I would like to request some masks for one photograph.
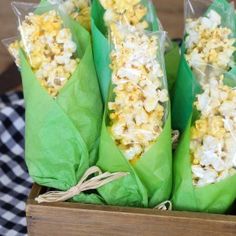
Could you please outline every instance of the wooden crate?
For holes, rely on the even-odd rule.
[[[108,235],[121,236],[145,235],[150,236],[185,236],[189,235],[194,236],[236,236],[236,216],[230,215],[219,215],[198,213],[180,212],[166,212],[150,209],[143,209],[119,207],[103,206],[91,205],[72,203],[37,204],[34,199],[40,194],[45,192],[44,188],[34,184],[31,193],[27,202],[26,213],[27,217],[28,231],[29,236],[69,236],[73,235],[86,236],[104,236]]]

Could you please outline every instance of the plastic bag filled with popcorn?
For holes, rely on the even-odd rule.
[[[98,190],[101,195],[105,200],[107,204],[114,205],[150,207],[154,207],[159,203],[169,198],[172,184],[171,129],[170,125],[169,100],[164,63],[164,55],[162,47],[164,40],[164,32],[149,33],[142,30],[138,30],[133,26],[118,24],[113,26],[111,33],[112,48],[110,53],[111,67],[111,77],[110,94],[104,115],[99,152],[99,159],[97,165],[104,171],[115,172],[120,171],[129,173],[129,175],[121,179],[108,184]]]
[[[45,3],[47,2],[51,4],[58,4],[60,5],[60,9],[65,11],[72,19],[80,23],[83,27],[89,31],[91,30],[90,17],[90,0],[41,0],[41,3]]]
[[[231,207],[236,198],[236,127],[236,70],[232,69],[230,72],[224,73],[202,73],[201,78],[199,81],[201,90],[196,97],[194,104],[194,112],[185,130],[181,139],[174,158],[174,177],[172,202],[175,209],[180,210],[197,211],[217,213],[230,213]],[[195,77],[199,78],[199,74]]]
[[[45,3],[38,5],[17,2],[12,5],[18,18],[20,39],[9,46],[9,51],[15,56],[19,66],[22,78],[26,108],[26,121],[25,156],[30,175],[36,183],[57,189],[64,190],[76,185],[81,177],[90,165],[94,165],[96,163],[102,117],[103,110],[100,92],[93,61],[90,35],[82,26],[58,9],[57,5],[49,5]]]
[[[206,70],[206,65],[210,65],[214,67],[228,71],[235,66],[236,24],[234,7],[225,0],[216,0],[212,1],[208,0],[185,0],[185,32],[184,41],[182,47],[182,52],[178,75],[173,94],[172,107],[172,125],[173,129],[177,129],[183,132],[187,124],[192,112],[192,107],[196,94],[200,88],[197,82],[194,74]]]
[[[155,8],[151,0],[133,0],[135,1],[119,0],[112,1],[108,0],[93,0],[92,5],[92,10],[91,23],[93,43],[93,48],[95,65],[99,81],[99,82],[104,104],[108,97],[109,86],[110,82],[109,57],[109,45],[108,32],[112,24],[119,22],[127,24],[134,26],[138,29],[143,29],[151,31],[156,31],[161,30],[161,26],[159,21],[157,17]],[[179,55],[179,50],[178,45],[174,44],[170,44],[168,48],[165,59],[166,59],[166,64],[168,69],[167,73],[168,77],[168,82],[171,88],[176,78],[180,56]]]

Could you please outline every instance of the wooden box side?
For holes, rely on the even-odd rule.
[[[236,236],[236,216],[207,214],[201,213],[177,212],[173,211],[169,212],[165,212],[151,209],[130,208],[122,207],[104,206],[69,203],[38,204],[34,201],[35,197],[43,191],[43,188],[35,184],[27,202],[27,206],[26,211],[29,236],[43,236],[48,235],[67,236],[78,235],[83,236],[104,235],[129,236],[127,235],[170,236],[188,236],[186,235],[197,236],[203,235],[212,236]]]

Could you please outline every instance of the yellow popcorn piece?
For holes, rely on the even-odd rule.
[[[79,60],[75,58],[76,45],[72,40],[72,35],[69,29],[64,27],[61,19],[55,10],[52,10],[41,15],[38,15],[31,13],[25,17],[25,19],[19,27],[22,39],[20,42],[16,41],[9,46],[9,50],[16,59],[17,63],[19,61],[18,54],[20,47],[25,51],[31,66],[36,76],[40,83],[48,92],[51,96],[55,97],[61,89],[70,78],[76,67],[79,62]]]
[[[195,123],[195,129],[191,130],[193,131],[193,135],[195,135],[195,137],[199,138],[203,136],[207,133],[208,128],[208,124],[207,119],[199,119],[201,120],[197,120]]]
[[[131,165],[135,165],[140,158],[141,157],[137,156],[135,157],[130,161]]]
[[[194,164],[192,165],[198,165],[199,164],[199,160],[195,159],[194,159],[192,163]]]
[[[223,120],[223,118],[219,116],[214,116],[209,120],[208,124],[209,122],[208,126],[209,124],[208,130],[209,134],[218,138],[220,138],[224,136],[225,132]]]

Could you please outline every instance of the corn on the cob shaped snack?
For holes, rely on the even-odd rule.
[[[41,185],[61,190],[67,190],[76,185],[87,169],[96,163],[99,141],[101,124],[103,109],[99,87],[93,62],[90,34],[77,22],[62,11],[57,6],[45,3],[38,5],[15,3],[14,7],[18,15],[20,33],[21,37],[18,42],[10,46],[10,50],[14,50],[14,55],[16,55],[22,77],[26,110],[25,145],[25,157],[29,172],[34,181]],[[59,86],[57,79],[61,80]]]

